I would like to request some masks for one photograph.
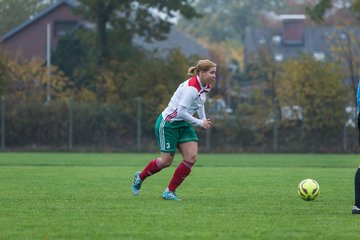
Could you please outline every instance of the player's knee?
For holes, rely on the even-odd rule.
[[[197,160],[197,154],[193,154],[191,155],[187,158],[185,160],[192,164],[196,164],[195,163]]]
[[[171,165],[173,161],[173,157],[169,156],[161,158],[161,162],[162,168],[165,168],[171,166]]]

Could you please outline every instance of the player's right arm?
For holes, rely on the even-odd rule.
[[[200,119],[196,118],[190,114],[188,110],[194,101],[198,94],[198,92],[195,88],[191,87],[185,87],[183,94],[179,103],[177,116],[187,122],[195,126],[201,127],[206,129],[210,127],[211,121],[206,119]]]

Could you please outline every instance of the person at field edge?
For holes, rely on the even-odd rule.
[[[149,162],[141,172],[135,172],[134,179],[132,185],[132,191],[134,195],[138,195],[142,184],[145,179],[153,175],[172,164],[175,154],[177,148],[182,155],[183,160],[176,169],[168,186],[162,194],[162,199],[179,201],[180,199],[175,193],[176,190],[184,180],[190,173],[193,166],[197,160],[198,148],[198,138],[193,126],[209,129],[213,124],[211,120],[206,118],[204,104],[206,100],[206,95],[210,90],[213,83],[216,77],[216,64],[209,60],[199,60],[197,65],[189,68],[187,74],[193,76],[180,84],[171,99],[168,105],[159,116],[155,125],[155,132],[160,149],[160,157],[154,159]],[[192,116],[196,111],[199,118]]]
[[[360,165],[356,172],[355,177],[355,203],[352,209],[352,214],[360,214]],[[358,116],[357,118],[358,122],[359,140],[359,145],[360,143],[360,81],[358,82],[357,97]]]

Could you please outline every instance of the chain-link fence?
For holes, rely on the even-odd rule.
[[[1,150],[6,151],[20,150],[51,151],[108,151],[131,152],[158,152],[154,131],[154,124],[159,113],[148,112],[140,97],[117,104],[101,104],[93,102],[78,102],[71,99],[64,101],[53,101],[47,104],[30,102],[8,102],[3,97],[1,101]],[[223,112],[215,114],[216,106],[212,106],[208,109],[215,126],[210,130],[195,129],[198,134],[200,151],[207,152],[355,152],[359,151],[358,142],[358,133],[355,125],[356,119],[349,109],[344,114],[344,124],[340,124],[337,129],[308,130],[301,127],[297,119],[297,124],[284,126],[280,124],[274,127],[274,123],[270,122],[261,128],[253,126],[250,121],[236,116],[236,113]]]

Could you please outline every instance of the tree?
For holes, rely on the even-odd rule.
[[[326,12],[327,11],[331,8],[333,7],[332,2],[332,0],[320,0],[315,6],[311,7],[306,7],[306,11],[310,18],[317,23],[321,23]]]
[[[198,15],[192,5],[195,0],[186,0],[176,1],[166,0],[162,1],[142,0],[137,1],[127,0],[123,1],[107,0],[79,0],[81,3],[80,11],[88,18],[96,21],[97,30],[96,43],[98,59],[100,63],[110,54],[107,28],[110,23],[113,33],[120,33],[115,36],[121,37],[116,41],[123,43],[130,43],[134,35],[144,36],[148,40],[160,39],[164,38],[166,33],[168,33],[172,24],[169,20],[175,17],[177,13],[184,16],[186,18],[192,18],[198,16]]]
[[[267,11],[276,11],[287,8],[287,1],[281,0],[270,1],[254,0],[230,0],[226,1],[214,0],[200,0],[196,2],[196,9],[203,9],[201,18],[196,21],[181,19],[179,20],[178,27],[192,36],[202,41],[210,49],[222,49],[223,55],[219,62],[220,75],[221,79],[221,90],[226,91],[226,86],[232,86],[236,85],[236,76],[240,76],[239,73],[242,69],[243,55],[242,46],[245,34],[246,27],[262,26],[261,15]],[[231,94],[227,91],[227,102],[229,108],[230,98]],[[237,71],[231,71],[229,66],[236,66]]]
[[[4,96],[4,95],[7,90],[10,80],[11,75],[10,70],[8,64],[9,60],[7,56],[0,51],[0,96]]]
[[[70,35],[66,35],[58,40],[56,48],[51,55],[52,59],[52,63],[60,68],[65,74],[71,78],[73,78],[75,69],[83,65],[84,58],[86,55],[86,49],[84,44],[82,44],[79,38],[75,36]]]
[[[7,98],[16,101],[31,101],[41,103],[45,102],[47,94],[50,94],[54,100],[61,99],[63,100],[67,98],[72,94],[71,89],[65,87],[70,85],[67,77],[63,73],[58,71],[56,67],[51,67],[50,71],[51,73],[51,77],[49,77],[47,68],[43,64],[43,62],[33,59],[29,61],[20,59],[8,61],[8,68],[11,73],[11,77],[9,80],[5,94]],[[47,83],[51,86],[49,90],[46,89]]]
[[[137,1],[129,0],[122,1],[108,0],[79,0],[80,4],[78,11],[89,20],[96,22],[96,37],[85,40],[96,39],[96,43],[90,43],[90,46],[94,46],[95,51],[91,55],[96,57],[87,63],[87,68],[92,77],[92,84],[96,91],[98,101],[106,101],[105,96],[105,86],[106,82],[102,73],[107,70],[107,65],[115,61],[126,61],[129,57],[135,59],[137,52],[132,46],[132,40],[135,35],[145,37],[146,40],[151,41],[165,38],[170,29],[173,24],[170,20],[178,14],[182,15],[187,18],[190,18],[198,16],[195,10],[192,6],[193,0],[187,0],[175,1],[167,0],[163,1],[141,0]]]
[[[310,56],[303,55],[295,59],[289,60],[283,63],[276,87],[280,106],[289,106],[298,105],[302,107],[304,115],[303,128],[313,130],[338,129],[343,125],[338,123],[343,121],[344,107],[346,96],[345,86],[343,85],[344,76],[343,72],[337,64],[317,61]]]
[[[355,29],[348,26],[346,26],[350,24],[345,22],[343,26],[330,36],[328,40],[330,43],[332,52],[335,59],[337,61],[348,70],[346,71],[351,81],[351,95],[355,102],[355,107],[357,104],[356,94],[357,92],[357,85],[360,78],[360,63],[357,56],[359,56],[360,52],[360,43],[358,39],[358,35]],[[339,4],[339,1],[331,0],[320,0],[317,4],[310,8],[307,8],[307,12],[310,17],[314,21],[318,23],[322,23],[326,14],[329,10],[334,8],[339,7],[351,6],[349,14],[355,14],[359,19],[360,15],[360,0],[345,0],[341,2],[343,6],[335,6]]]
[[[359,19],[360,15],[360,0],[344,0],[340,1],[334,0],[321,0],[315,4],[311,6],[306,7],[306,12],[314,22],[319,23],[323,23],[325,19],[323,18],[333,9],[350,9],[350,12],[353,12]],[[350,8],[348,7],[351,6]]]
[[[353,29],[347,28],[338,29],[334,34],[330,35],[329,40],[334,58],[338,63],[346,69],[345,71],[350,80],[350,86],[352,99],[354,100],[354,106],[358,105],[357,104],[357,89],[360,77],[360,61],[358,57],[360,54],[360,42],[358,39],[358,35]]]
[[[9,57],[0,51],[0,96],[4,96],[9,100],[16,102],[21,101],[36,102],[43,103],[45,100],[48,93],[46,87],[47,83],[51,83],[50,93],[54,99],[65,99],[72,94],[71,88],[66,87],[71,85],[66,76],[54,66],[51,66],[50,71],[50,78],[48,73],[49,69],[43,64],[43,62],[36,59],[28,60],[25,59],[20,56],[15,59]]]
[[[273,58],[274,54],[272,50],[267,43],[259,48],[259,55],[260,69],[261,67],[260,75],[262,75],[265,81],[266,85],[265,93],[271,100],[272,117],[274,121],[273,128],[273,147],[274,151],[277,151],[278,145],[278,130],[280,118],[279,109],[280,109],[278,100],[277,85],[277,81],[276,81],[278,73],[279,64]]]
[[[360,0],[353,0],[352,4],[353,2],[352,8],[356,14],[357,18],[360,19]]]
[[[196,21],[182,20],[179,21],[179,27],[183,29],[194,37],[201,38],[205,38],[210,42],[222,42],[230,40],[242,41],[244,37],[246,27],[253,26],[259,26],[261,22],[259,16],[262,11],[268,11],[281,9],[285,7],[285,1],[281,0],[270,1],[256,0],[240,0],[242,1],[234,0],[225,1],[217,0],[199,0],[196,4],[196,9],[203,9],[202,13],[202,18]]]
[[[257,91],[255,97],[256,101],[258,105],[256,107],[261,109],[259,111],[255,111],[255,113],[260,113],[258,118],[262,123],[260,124],[265,124],[271,120],[273,121],[273,150],[277,152],[278,146],[278,130],[280,122],[280,108],[278,98],[277,86],[278,82],[277,80],[279,72],[280,63],[273,58],[274,54],[271,48],[268,43],[271,42],[268,38],[265,43],[258,48],[258,52],[253,57],[253,61],[254,63],[252,68],[248,70],[248,75],[263,82],[263,83],[260,89],[263,91]]]
[[[135,61],[132,59],[122,62],[116,61],[111,61],[101,73],[98,77],[104,82],[104,98],[107,104],[119,104],[124,105],[122,112],[131,116],[136,116],[135,99],[141,95],[142,103],[146,103],[146,108],[143,108],[143,114],[144,124],[148,126],[147,129],[152,129],[152,125],[155,120],[157,114],[163,110],[171,97],[171,94],[175,91],[179,84],[187,78],[186,74],[188,67],[194,64],[195,60],[187,58],[177,50],[171,52],[166,59],[158,58],[154,58],[153,56],[144,54]],[[141,70],[138,69],[141,65]]]

